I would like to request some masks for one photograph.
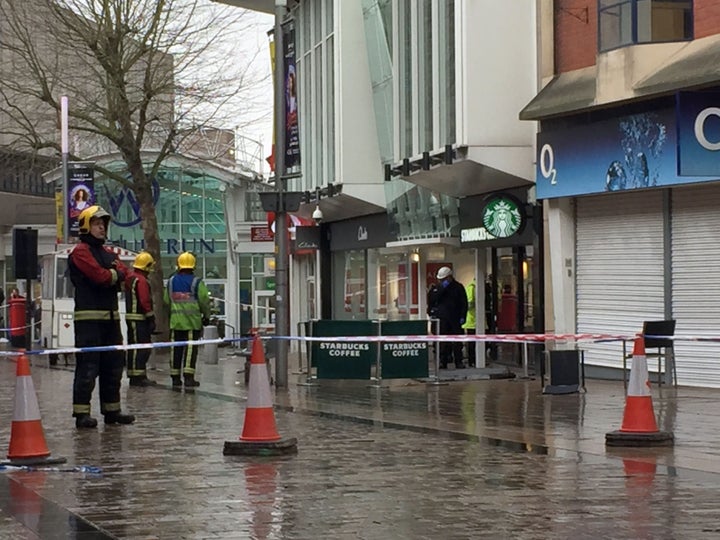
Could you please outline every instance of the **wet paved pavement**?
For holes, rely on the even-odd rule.
[[[138,415],[137,424],[77,431],[71,416],[72,371],[46,368],[43,359],[33,359],[33,377],[48,445],[54,456],[68,457],[68,465],[102,466],[102,475],[46,471],[0,473],[0,538],[112,538],[403,539],[522,538],[720,538],[720,418],[718,390],[653,388],[653,400],[661,429],[673,431],[677,440],[673,449],[605,451],[604,434],[620,427],[625,394],[621,382],[588,381],[587,394],[543,397],[538,380],[482,380],[431,386],[414,381],[398,381],[378,389],[361,382],[335,382],[313,387],[294,384],[276,396],[276,418],[281,435],[298,437],[298,455],[282,458],[231,458],[222,456],[223,441],[237,439],[242,431],[245,395],[241,357],[225,357],[216,366],[200,364],[201,387],[193,393],[173,391],[168,387],[122,389],[129,411]],[[0,440],[8,444],[14,395],[14,363],[4,358],[0,360]],[[170,377],[157,371],[150,374],[167,386]]]

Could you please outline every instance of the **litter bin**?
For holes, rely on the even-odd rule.
[[[200,353],[202,356],[205,364],[218,364],[218,344],[215,343],[202,345],[202,349]],[[203,326],[202,340],[214,340],[218,339],[218,327],[213,325]]]
[[[584,365],[584,351],[580,350],[556,350],[552,351],[546,351],[546,357],[549,364],[549,384],[543,388],[543,394],[567,394],[579,392],[580,387],[585,388]],[[544,362],[541,362],[541,379],[543,385],[545,376]]]

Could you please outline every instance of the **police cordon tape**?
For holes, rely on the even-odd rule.
[[[41,322],[37,321],[23,326],[14,327],[2,328],[0,328],[0,333],[5,332],[9,332],[22,330],[35,326],[40,326]]]
[[[262,340],[278,340],[320,342],[386,342],[390,343],[413,342],[482,342],[505,343],[542,343],[548,341],[561,341],[592,342],[596,343],[634,340],[638,334],[628,335],[581,333],[583,334],[506,334],[462,335],[421,335],[324,337],[259,335]],[[254,339],[254,335],[237,338],[222,338],[193,340],[85,347],[80,348],[74,347],[20,351],[0,351],[0,356],[17,356],[23,354],[36,356],[64,354],[170,348],[174,346],[224,344],[240,343]],[[654,336],[646,335],[645,338],[664,339],[671,339],[675,341],[695,341],[720,342],[720,336]]]

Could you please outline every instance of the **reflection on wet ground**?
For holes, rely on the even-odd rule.
[[[336,383],[313,387],[295,386],[276,396],[276,417],[280,434],[298,437],[298,455],[282,458],[231,458],[222,456],[223,441],[237,439],[242,431],[245,392],[239,359],[225,359],[217,366],[201,366],[202,387],[193,393],[174,392],[167,388],[123,388],[130,410],[139,416],[133,426],[101,426],[96,430],[76,431],[70,416],[71,371],[32,367],[48,445],[54,455],[67,456],[69,464],[102,466],[103,475],[53,472],[0,472],[0,538],[365,538],[369,539],[504,538],[717,538],[720,528],[718,436],[717,390],[655,389],[653,400],[660,427],[675,432],[675,448],[605,450],[604,434],[619,427],[624,401],[622,383],[589,381],[587,394],[542,396],[537,380],[487,380],[430,387],[413,381],[373,389],[365,383]],[[0,361],[0,437],[8,442],[14,392],[14,363]]]

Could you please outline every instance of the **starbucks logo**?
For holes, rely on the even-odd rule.
[[[507,238],[518,232],[521,228],[523,224],[523,218],[520,208],[519,202],[507,196],[500,196],[492,198],[488,201],[483,211],[483,225],[490,234],[497,238]]]

